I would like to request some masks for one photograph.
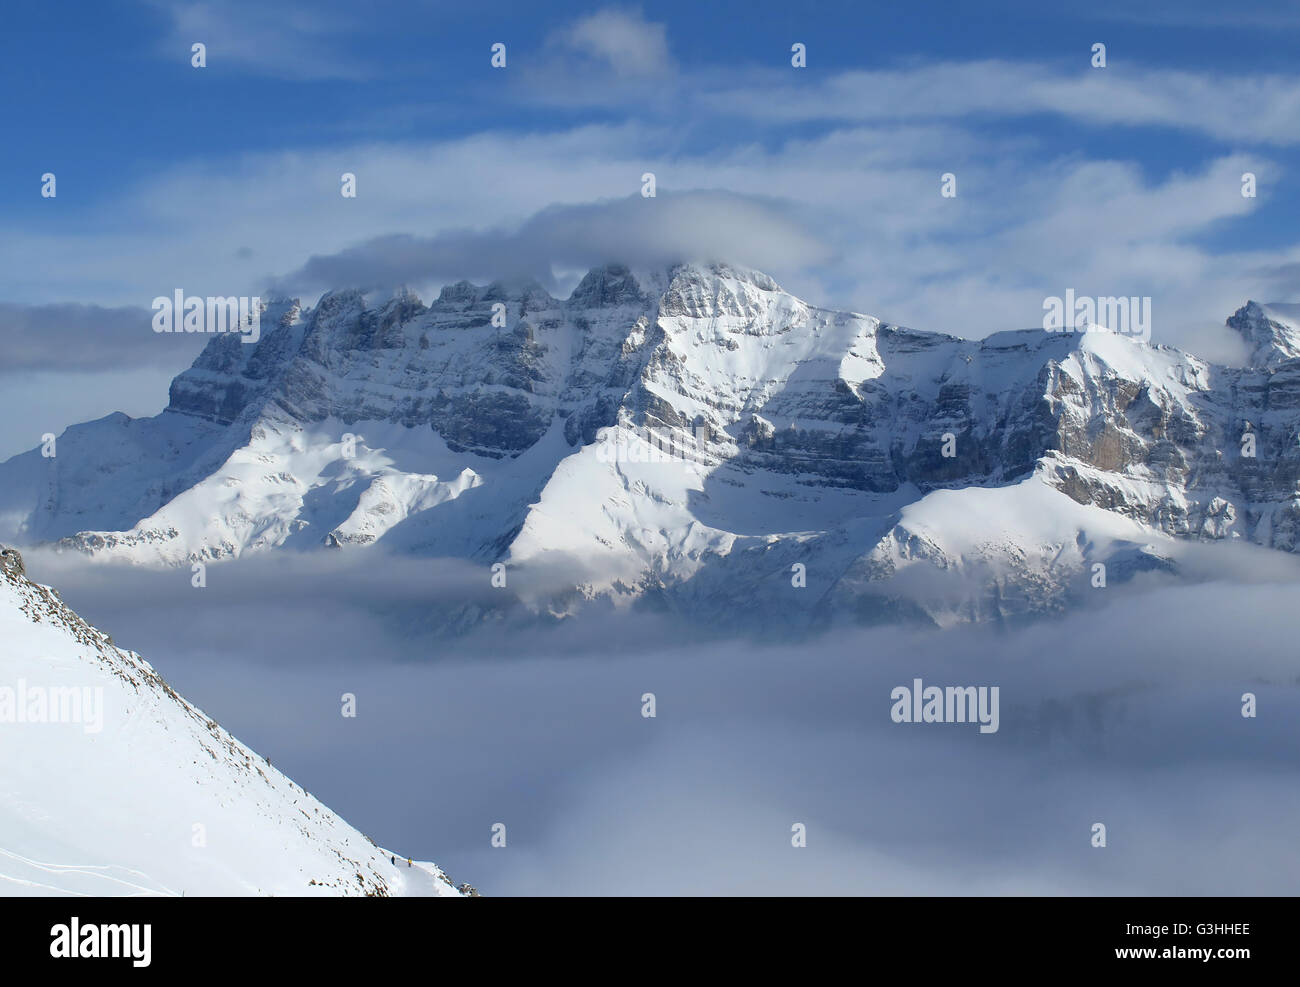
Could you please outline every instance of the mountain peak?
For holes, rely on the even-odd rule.
[[[593,267],[573,290],[568,303],[578,307],[611,307],[630,304],[643,304],[665,294],[698,293],[703,290],[713,294],[715,286],[723,282],[739,283],[764,292],[779,292],[783,290],[772,278],[760,271],[739,265],[719,261],[675,263],[661,269],[635,270],[620,262],[611,262]]]
[[[569,304],[590,307],[600,307],[639,303],[644,301],[644,295],[638,280],[627,266],[616,262],[592,268],[575,288],[569,299]]]
[[[671,269],[670,274],[674,279],[683,278],[697,280],[726,280],[737,281],[751,285],[761,290],[778,292],[783,290],[777,282],[765,273],[742,265],[713,261],[715,262],[680,264]]]
[[[441,304],[465,304],[475,302],[478,298],[480,289],[469,281],[463,279],[455,283],[443,286],[437,300]]]
[[[542,311],[554,306],[555,300],[540,282],[534,279],[520,277],[495,280],[482,291],[479,301],[490,302],[520,302],[524,311]]]
[[[1249,362],[1253,366],[1271,368],[1292,359],[1300,358],[1300,305],[1279,303],[1263,304],[1250,300],[1227,320],[1227,326],[1240,333],[1251,350]]]

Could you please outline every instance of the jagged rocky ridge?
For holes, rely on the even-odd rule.
[[[1249,303],[1227,321],[1252,351],[1248,367],[1219,367],[1177,350],[1110,333],[1004,332],[976,341],[889,325],[867,316],[808,306],[758,272],[713,263],[642,274],[617,265],[592,270],[563,302],[535,283],[447,286],[428,307],[407,292],[372,306],[360,291],[331,291],[309,310],[282,299],[266,306],[259,344],[219,335],[172,385],[168,409],[152,420],[117,415],[66,430],[53,460],[29,452],[0,465],[0,536],[143,563],[176,565],[274,548],[351,550],[374,543],[395,552],[504,563],[510,580],[502,597],[531,610],[567,616],[592,602],[652,606],[707,619],[822,624],[838,618],[1008,619],[1066,607],[1099,561],[1119,580],[1141,571],[1176,571],[1178,541],[1238,539],[1294,553],[1300,518],[1300,320],[1291,308]],[[644,444],[648,428],[669,460]]]

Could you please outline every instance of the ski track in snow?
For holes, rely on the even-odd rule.
[[[94,878],[133,889],[135,893],[124,896],[131,897],[143,896],[180,897],[179,893],[162,885],[148,887],[105,873],[114,870],[150,881],[150,876],[140,871],[111,864],[104,865],[88,864],[61,864],[40,862],[0,847],[0,856],[51,875],[72,874]],[[80,891],[42,883],[0,872],[0,879],[21,885],[49,890],[66,895],[93,897],[114,893],[112,889],[106,889],[96,892]]]

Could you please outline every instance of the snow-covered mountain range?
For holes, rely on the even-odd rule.
[[[267,303],[257,345],[219,334],[172,385],[167,410],[148,420],[117,414],[65,430],[50,458],[37,449],[0,464],[0,540],[78,550],[93,558],[176,566],[269,550],[387,551],[476,562],[504,564],[504,598],[535,611],[568,616],[588,605],[648,605],[715,622],[873,620],[908,614],[929,620],[1004,619],[1058,609],[1092,585],[1099,562],[1113,584],[1143,570],[1177,571],[1180,542],[1237,539],[1292,553],[1300,542],[1300,311],[1250,302],[1228,320],[1252,353],[1247,367],[1218,366],[1181,351],[1111,332],[1006,331],[976,342],[808,305],[759,272],[715,263],[644,273],[613,265],[592,270],[565,301],[534,283],[454,284],[427,306],[407,292],[371,305],[360,291],[331,291],[309,310],[288,299]]]
[[[0,774],[0,894],[96,896],[185,895],[359,895],[460,896],[436,865],[396,860],[173,691],[143,658],[120,648],[68,608],[54,589],[27,580],[19,555],[8,550],[0,558],[0,732],[6,766]]]

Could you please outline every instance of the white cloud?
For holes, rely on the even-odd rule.
[[[762,269],[806,269],[829,260],[830,251],[814,234],[779,204],[725,192],[691,191],[644,198],[638,195],[595,203],[547,207],[516,228],[448,231],[431,237],[393,235],[372,239],[336,254],[313,256],[304,267],[284,278],[276,293],[310,295],[334,287],[392,288],[403,284],[442,283],[463,278],[483,281],[499,278],[532,277],[553,288],[553,270],[584,270],[615,260],[636,269],[661,269],[678,261],[728,261]]]
[[[107,307],[79,304],[28,305],[0,302],[0,350],[4,355],[3,371],[12,372],[57,368],[69,371],[88,371],[108,368],[173,367],[193,359],[203,344],[197,338],[180,335],[161,338],[151,330],[152,312],[148,306]]]
[[[188,62],[192,43],[205,44],[209,69],[231,66],[260,75],[294,80],[359,79],[372,75],[372,70],[350,55],[345,42],[354,24],[350,17],[318,7],[285,3],[272,4],[235,0],[165,3],[160,0],[147,0],[171,17],[171,30],[160,46],[160,53]]]
[[[665,72],[672,66],[664,24],[647,21],[640,9],[610,7],[581,18],[556,36],[559,43],[609,65],[620,75],[653,75]]]
[[[1267,206],[1281,169],[1260,157],[1223,156],[1195,170],[1153,178],[1122,160],[1092,160],[1073,150],[1057,156],[1025,136],[992,137],[936,120],[926,125],[888,123],[835,130],[820,136],[694,152],[681,150],[656,126],[590,126],[543,134],[488,133],[422,144],[374,144],[204,160],[170,168],[85,219],[86,232],[71,238],[13,230],[0,238],[0,296],[35,302],[78,299],[139,306],[178,287],[200,294],[252,294],[270,277],[300,270],[311,256],[343,258],[371,240],[411,263],[426,262],[430,281],[453,260],[487,278],[554,263],[571,267],[678,252],[694,236],[701,251],[756,266],[814,303],[865,311],[891,321],[974,336],[1040,323],[1043,297],[1074,287],[1079,293],[1153,295],[1157,343],[1227,338],[1221,324],[1244,300],[1288,301],[1274,290],[1296,285],[1278,275],[1300,260],[1300,246],[1220,251],[1210,234]],[[659,227],[644,243],[605,224],[620,211],[601,203],[629,198]],[[726,189],[708,200],[715,211],[730,201],[730,212],[679,214],[679,192]],[[1260,175],[1260,198],[1240,197],[1240,172],[1248,167]],[[651,201],[637,198],[643,171],[656,172],[660,195]],[[565,217],[600,226],[602,234],[585,239],[559,221]],[[358,198],[339,196],[339,175],[346,170],[358,175]],[[959,198],[940,198],[939,174],[958,174]],[[411,270],[392,270],[391,277],[407,280]]]
[[[1250,141],[1279,146],[1300,143],[1300,77],[1275,75],[1235,76],[1113,65],[1098,70],[1083,64],[1077,71],[1064,71],[1040,64],[989,60],[966,62],[944,62],[906,68],[843,72],[817,84],[770,73],[753,74],[741,84],[705,92],[700,98],[712,109],[768,121],[803,121],[954,120],[976,115],[992,118],[1011,118],[1047,113],[1095,125],[1160,126],[1205,134],[1224,141]]]

